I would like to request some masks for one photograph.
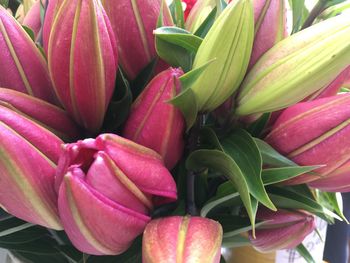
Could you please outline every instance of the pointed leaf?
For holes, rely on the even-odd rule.
[[[271,168],[262,170],[262,179],[264,183],[264,185],[268,185],[278,183],[295,177],[319,168],[321,166],[293,166],[291,167]]]
[[[230,180],[239,193],[243,203],[246,209],[252,225],[254,230],[255,218],[255,214],[253,210],[253,206],[249,191],[248,185],[246,179],[243,174],[236,162],[228,155],[218,150],[198,150],[192,153],[191,153],[186,162],[186,166],[188,170],[198,170],[205,167],[220,172]]]
[[[184,18],[184,13],[183,9],[182,2],[181,0],[174,0],[175,7],[174,12],[175,15],[174,20],[176,25],[181,28],[184,28],[185,23]]]
[[[199,37],[203,38],[205,37],[212,26],[215,20],[217,11],[217,7],[215,7],[206,18],[195,32],[194,35],[198,36]]]
[[[199,47],[202,42],[202,39],[183,29],[176,27],[162,27],[160,28],[159,28],[154,31],[155,37],[169,43],[183,48],[190,52],[196,53]]]
[[[311,263],[316,263],[313,257],[308,250],[303,244],[299,244],[296,248],[297,252],[304,258],[306,262]]]
[[[242,129],[239,129],[231,134],[221,141],[224,150],[238,165],[248,185],[250,194],[254,196],[256,199],[267,207],[273,210],[276,210],[276,208],[269,198],[264,187],[263,182],[261,178],[262,164],[262,158],[260,154],[259,149],[253,138],[249,133]]]
[[[186,89],[177,96],[171,100],[169,102],[178,108],[182,113],[185,119],[188,132],[190,129],[194,124],[196,120],[198,111],[198,108],[195,95],[191,89]]]
[[[296,166],[296,164],[282,155],[280,154],[275,150],[268,144],[262,140],[257,138],[254,138],[255,142],[258,147],[262,157],[263,163],[265,165],[273,166],[274,167],[295,166]]]

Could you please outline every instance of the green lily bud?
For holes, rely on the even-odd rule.
[[[238,97],[236,115],[247,115],[274,111],[285,108],[300,101],[319,90],[321,90],[327,86],[349,65],[350,57],[350,21],[347,16],[341,15],[319,23],[288,37],[277,44],[262,56],[246,77],[241,87],[241,91]]]
[[[215,59],[207,68],[204,74],[200,76],[191,87],[196,97],[198,108],[201,112],[211,111],[221,104],[236,91],[244,77],[250,58],[254,35],[254,19],[253,8],[251,0],[239,0],[229,4],[214,23],[199,48],[193,64],[193,69],[197,69],[205,64],[209,61]]]

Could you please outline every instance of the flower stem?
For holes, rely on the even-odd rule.
[[[304,29],[311,26],[316,18],[326,9],[327,1],[323,0],[319,0],[312,10],[311,11],[309,15],[303,25],[301,29]]]
[[[187,174],[186,183],[187,187],[186,206],[187,213],[193,216],[195,216],[199,214],[198,210],[195,203],[195,179],[197,175],[198,174],[194,171],[188,171]],[[199,134],[200,130],[204,124],[205,120],[204,115],[199,115],[193,128],[191,129],[188,141],[188,154],[192,153],[194,151],[198,148],[199,144]]]

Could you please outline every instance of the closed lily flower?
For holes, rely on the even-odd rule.
[[[156,54],[153,31],[157,26],[157,21],[161,11],[163,14],[163,26],[172,26],[173,22],[167,5],[162,3],[163,0],[135,0],[137,1],[123,0],[116,1],[108,0],[101,0],[102,3],[111,22],[113,30],[118,42],[118,48],[120,63],[122,68],[130,80],[134,80],[139,73],[154,59],[156,58]],[[160,10],[162,6],[164,10]]]
[[[323,182],[326,182],[326,178],[332,178],[329,182],[328,188],[333,188],[331,182],[338,176],[344,178],[350,158],[350,143],[344,139],[350,137],[350,128],[349,124],[350,110],[350,94],[345,94],[319,99],[312,101],[299,103],[286,109],[279,117],[274,124],[271,131],[265,139],[268,143],[278,151],[300,165],[324,165],[311,173],[305,174],[289,180],[284,183],[289,184],[298,184],[311,182],[319,179]],[[348,183],[345,179],[344,185]]]
[[[254,42],[251,56],[249,64],[249,68],[251,68],[263,54],[271,48],[277,43],[286,37],[287,33],[286,22],[286,13],[285,0],[254,0],[253,3],[254,8],[255,32]]]
[[[3,106],[15,111],[23,116],[25,116],[42,126],[49,130],[65,141],[71,141],[75,140],[80,136],[81,132],[79,128],[63,109],[42,100],[33,97],[23,93],[8,89],[0,88],[0,104]]]
[[[152,220],[147,226],[143,234],[142,255],[142,263],[175,263],[179,262],[188,263],[198,262],[205,263],[219,263],[221,255],[221,246],[223,231],[221,225],[217,222],[207,218],[186,216],[185,217],[175,216],[163,218]]]
[[[240,92],[237,98],[236,115],[248,115],[258,113],[270,112],[282,109],[301,101],[312,94],[327,87],[345,68],[349,66],[350,56],[350,21],[346,15],[341,15],[321,22],[288,37],[278,43],[263,55],[249,72],[246,77],[240,88]]]
[[[106,110],[114,90],[117,68],[117,53],[115,39],[109,21],[99,0],[65,0],[60,6],[53,20],[48,43],[48,61],[50,74],[58,97],[62,104],[69,113],[78,123],[91,133],[97,133],[102,125]]]
[[[212,111],[228,99],[238,88],[245,75],[246,70],[248,66],[252,48],[254,33],[254,18],[252,2],[249,0],[239,0],[229,4],[217,19],[205,37],[196,54],[193,65],[193,69],[197,69],[210,61],[213,61],[207,67],[205,72],[198,77],[191,87],[195,95],[197,102],[199,111],[204,112]],[[232,31],[235,27],[237,29]]]
[[[62,228],[58,214],[57,201],[57,195],[54,187],[55,179],[55,172],[57,165],[63,142],[55,135],[26,116],[4,105],[0,101],[0,202],[2,207],[9,213],[23,220],[49,228],[61,230]]]
[[[263,208],[259,208],[256,216],[257,220],[266,221],[266,222],[255,230],[255,238],[250,231],[249,238],[253,247],[257,250],[263,252],[270,252],[282,249],[290,249],[294,248],[301,243],[305,238],[308,235],[316,229],[315,218],[313,215],[301,210],[289,211],[280,209],[276,212]]]
[[[130,114],[124,128],[123,136],[131,140],[154,150],[162,156],[167,167],[171,170],[180,158],[181,158],[184,146],[184,140],[185,122],[182,114],[179,109],[169,103],[169,101],[181,92],[181,86],[179,78],[184,72],[180,69],[175,69],[171,68],[157,75],[146,87],[136,100],[132,106]]]
[[[176,185],[172,176],[165,167],[160,156],[152,150],[113,134],[103,134],[94,139],[88,139],[64,146],[57,170],[56,188],[59,194],[58,199],[59,214],[66,233],[76,248],[85,253],[96,255],[115,255],[123,253],[131,244],[136,237],[142,233],[147,224],[151,219],[149,215],[155,205],[175,201],[177,197]]]
[[[0,62],[0,87],[13,89],[47,101],[53,103],[57,103],[58,102],[53,88],[51,82],[47,66],[45,59],[28,34],[16,20],[0,5]]]
[[[29,27],[33,32],[35,37],[36,38],[37,38],[39,34],[42,27],[41,14],[40,14],[42,6],[45,6],[46,0],[38,0],[38,1],[34,3],[34,4],[30,9],[24,18],[23,21],[22,25]]]

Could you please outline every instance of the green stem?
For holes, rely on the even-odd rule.
[[[321,0],[317,2],[317,3],[311,11],[308,17],[304,23],[301,29],[304,29],[311,26],[316,18],[327,8],[327,1],[323,0]]]

